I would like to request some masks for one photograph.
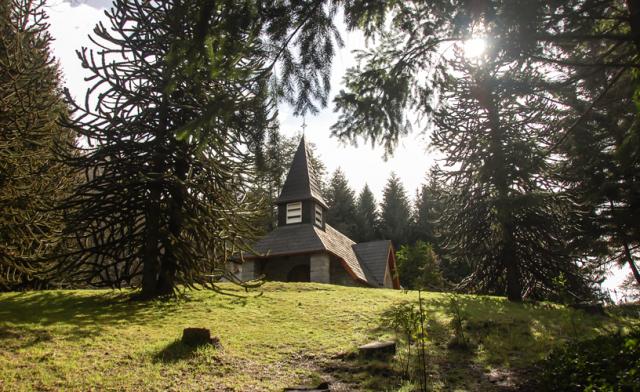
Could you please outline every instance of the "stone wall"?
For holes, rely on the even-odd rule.
[[[239,266],[239,273],[235,276],[238,276],[240,280],[246,281],[255,279],[257,276],[255,271],[256,261],[252,260],[247,260]]]
[[[329,254],[325,253],[318,253],[310,256],[310,282],[326,283],[330,283],[330,259]]]

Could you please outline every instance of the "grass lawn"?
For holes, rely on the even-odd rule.
[[[156,390],[271,391],[298,384],[312,384],[322,379],[330,379],[346,390],[409,390],[393,375],[399,364],[350,362],[349,356],[359,345],[378,338],[389,338],[389,332],[380,328],[380,314],[394,304],[417,299],[417,293],[378,289],[351,288],[319,284],[269,283],[246,299],[204,291],[189,291],[184,298],[167,302],[132,302],[128,300],[129,292],[98,290],[54,291],[19,293],[0,293],[0,391],[115,390]],[[429,320],[429,372],[433,389],[442,391],[467,390],[473,391],[500,390],[501,381],[524,371],[556,345],[573,337],[586,337],[639,324],[639,319],[619,316],[599,317],[551,304],[512,304],[502,298],[483,296],[461,296],[460,300],[465,317],[465,331],[474,343],[471,351],[462,352],[448,349],[447,344],[451,336],[449,299],[446,294],[426,293]],[[184,327],[207,327],[221,340],[223,350],[206,347],[191,350],[178,342]],[[228,284],[227,289],[239,294],[245,293]]]

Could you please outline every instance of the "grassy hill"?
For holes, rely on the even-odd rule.
[[[377,289],[349,288],[329,285],[269,283],[246,299],[204,291],[188,292],[185,298],[167,302],[138,303],[127,300],[129,293],[97,290],[0,293],[0,391],[97,390],[175,390],[266,391],[329,379],[337,390],[408,390],[397,377],[398,363],[365,363],[352,358],[357,346],[375,339],[390,337],[390,332],[381,328],[381,313],[395,304],[417,300],[417,293]],[[523,376],[532,363],[544,357],[554,345],[576,336],[587,337],[638,324],[638,320],[619,316],[599,317],[551,304],[512,304],[501,298],[485,296],[460,296],[465,328],[473,343],[473,350],[463,352],[447,349],[447,343],[451,338],[449,297],[445,294],[427,293],[430,379],[435,390],[462,390],[481,391],[502,390]],[[223,350],[203,346],[193,351],[178,342],[184,327],[207,327],[221,339]],[[237,295],[246,294],[231,285],[225,287]]]

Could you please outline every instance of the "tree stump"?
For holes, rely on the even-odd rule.
[[[330,392],[329,382],[324,382],[315,387],[301,387],[303,386],[285,388],[284,391],[287,392]]]
[[[221,348],[220,339],[217,337],[211,337],[210,329],[202,328],[184,328],[181,342],[186,345],[191,346],[198,346],[210,344],[215,346],[217,349]]]
[[[385,342],[375,342],[369,343],[359,347],[359,352],[362,358],[386,358],[395,355],[396,351],[396,341],[387,341]]]

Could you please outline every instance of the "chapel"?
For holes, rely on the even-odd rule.
[[[268,281],[305,282],[315,282],[351,286],[377,287],[400,289],[396,267],[395,254],[391,241],[385,240],[356,243],[349,238],[326,223],[326,214],[329,207],[322,196],[319,180],[310,162],[308,146],[303,135],[296,151],[280,195],[275,201],[277,208],[277,228],[258,240],[252,247],[253,253],[243,254],[244,262],[236,265],[235,270],[237,277],[243,280],[251,280],[262,276]]]

